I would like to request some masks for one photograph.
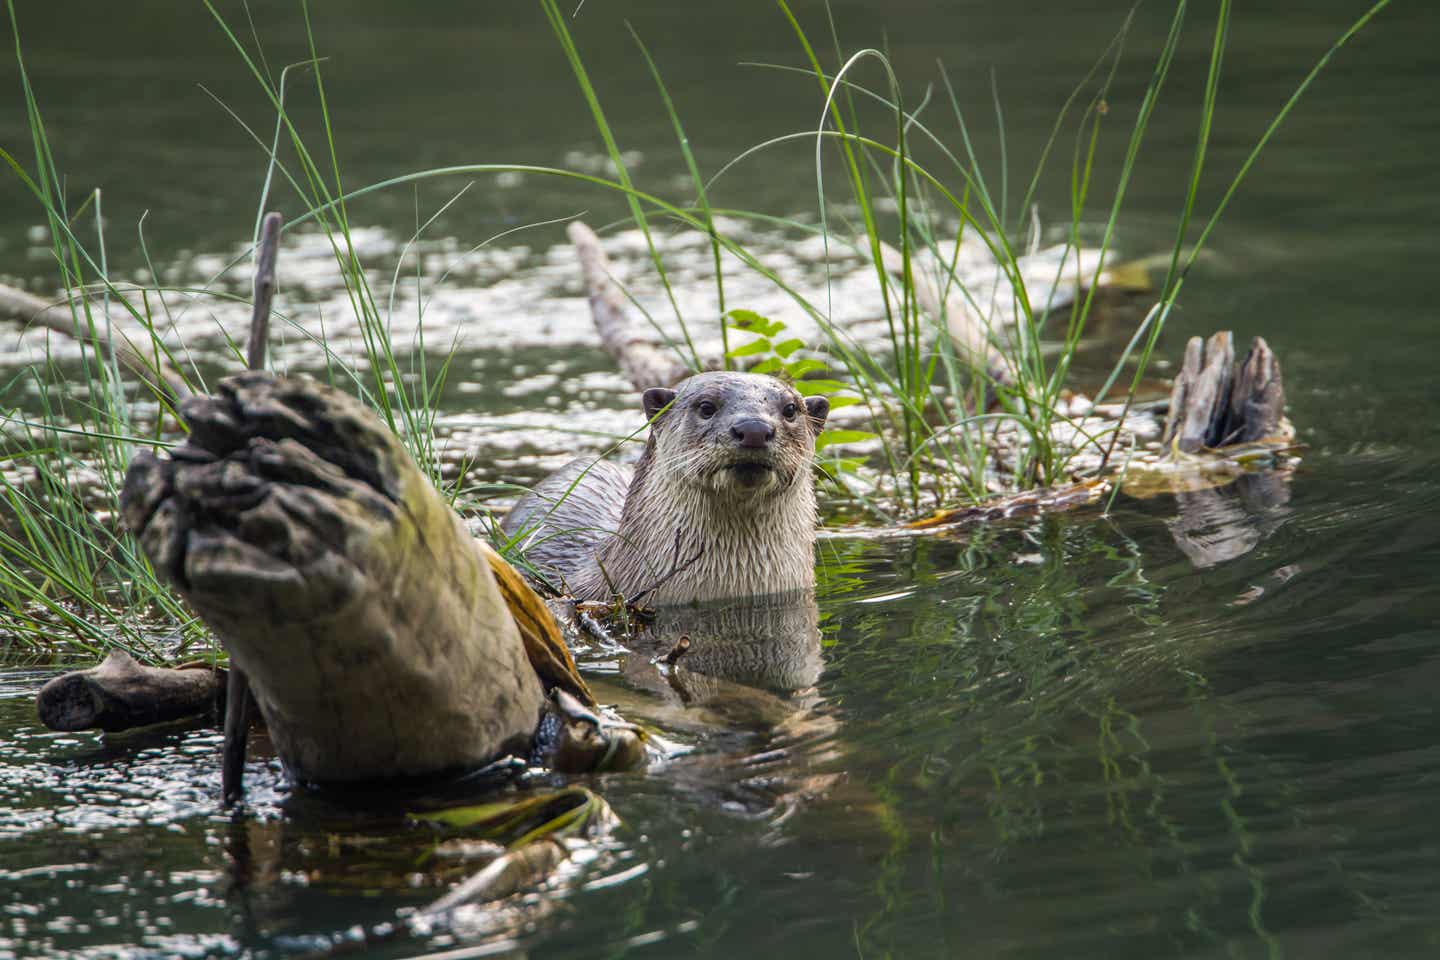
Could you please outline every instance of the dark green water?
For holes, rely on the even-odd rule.
[[[597,781],[626,827],[572,876],[566,894],[474,914],[454,939],[394,943],[377,956],[526,954],[539,956],[1424,957],[1440,953],[1440,720],[1436,574],[1440,559],[1433,225],[1440,219],[1439,17],[1424,3],[1399,3],[1337,58],[1266,154],[1193,276],[1163,351],[1176,357],[1183,337],[1222,326],[1267,337],[1283,361],[1292,417],[1308,447],[1284,506],[1252,512],[1236,496],[1209,535],[1252,546],[1228,561],[1198,566],[1172,533],[1184,506],[1169,497],[934,539],[879,543],[835,537],[821,543],[821,672],[814,689],[741,724],[673,705],[598,650],[584,658],[608,694],[694,750],[645,773]],[[424,837],[289,791],[273,761],[253,763],[251,819],[238,825],[219,814],[215,732],[177,729],[116,738],[41,732],[31,699],[48,670],[0,669],[0,956],[281,956],[434,899],[443,890],[415,872]],[[140,3],[114,9],[67,3],[21,10],[26,57],[74,193],[102,184],[112,263],[138,270],[134,224],[142,211],[155,262],[188,271],[193,258],[231,252],[250,232],[263,166],[258,153],[194,84],[207,84],[251,122],[268,128],[262,106],[203,9]],[[426,166],[495,160],[557,164],[598,146],[540,13],[521,4],[348,5],[314,11],[348,182],[358,185]],[[752,142],[811,125],[819,111],[811,84],[734,65],[740,60],[799,62],[781,19],[763,3],[720,7],[587,1],[574,28],[642,182],[677,196],[682,164],[621,22],[629,17],[662,65],[703,164],[711,170]],[[887,43],[912,81],[943,56],[989,152],[989,70],[997,72],[1011,156],[1026,173],[1060,102],[1119,25],[1123,3],[836,4],[846,46]],[[528,235],[516,259],[462,274],[456,327],[538,327],[513,353],[467,345],[450,416],[508,417],[558,394],[556,418],[604,429],[629,422],[629,399],[548,298],[575,300],[567,265],[545,272],[558,229]],[[1362,7],[1328,2],[1244,5],[1231,32],[1208,202],[1305,70]],[[1181,202],[1208,39],[1197,20],[1144,151],[1120,237],[1130,253],[1164,249]],[[588,210],[597,222],[617,211],[608,198],[530,177],[517,186],[480,181],[437,226],[464,248],[509,225]],[[814,204],[810,146],[801,144],[735,171],[719,200],[793,215]],[[40,220],[13,179],[0,180],[0,275],[45,290],[50,273],[25,232]],[[1113,97],[1107,163],[1117,154],[1169,11],[1144,5]],[[253,5],[274,64],[304,56],[288,4]],[[0,146],[27,157],[13,59],[0,62]],[[403,238],[418,201],[407,191],[356,208],[351,217]],[[425,186],[418,203],[431,211],[464,183]],[[593,442],[561,436],[543,454]],[[534,472],[522,446],[512,470]]]

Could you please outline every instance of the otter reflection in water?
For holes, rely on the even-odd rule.
[[[824,667],[816,601],[809,590],[774,596],[738,599],[658,610],[656,620],[632,637],[619,664],[619,685],[590,679],[600,699],[614,702],[625,717],[649,723],[695,747],[666,761],[664,777],[672,787],[702,803],[770,818],[777,828],[789,813],[834,793],[842,782],[845,759],[838,722],[816,688]],[[682,655],[671,657],[682,637],[689,639]]]
[[[757,598],[747,598],[660,609],[654,620],[628,642],[629,652],[621,664],[621,674],[629,686],[658,698],[659,704],[635,705],[648,714],[678,707],[701,713],[690,722],[710,720],[734,727],[765,730],[787,721],[796,710],[813,705],[813,689],[823,669],[817,609],[813,594],[807,591]]]

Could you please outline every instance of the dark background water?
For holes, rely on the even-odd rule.
[[[1283,508],[1252,511],[1228,493],[1229,518],[1209,531],[1255,544],[1233,560],[1199,566],[1175,541],[1176,499],[1121,500],[1109,518],[1088,512],[907,543],[827,539],[821,548],[823,672],[816,691],[780,729],[735,731],[669,719],[661,725],[699,749],[691,760],[598,784],[628,826],[554,909],[521,904],[495,922],[532,923],[527,949],[543,957],[647,954],[923,956],[1433,956],[1440,945],[1440,848],[1432,816],[1440,784],[1436,577],[1439,554],[1432,228],[1440,217],[1439,17],[1427,3],[1398,3],[1337,57],[1264,155],[1192,277],[1163,350],[1221,326],[1267,337],[1283,361],[1292,417],[1308,447]],[[256,763],[255,819],[238,827],[216,814],[215,734],[198,729],[110,739],[39,732],[29,704],[44,671],[0,672],[0,954],[273,954],[435,897],[434,887],[407,888],[410,867],[342,839],[397,836],[394,824],[361,822],[286,792],[272,764]],[[196,84],[203,83],[263,132],[271,122],[242,65],[201,6],[59,3],[20,10],[25,55],[74,198],[102,185],[109,252],[118,270],[138,270],[137,217],[159,264],[232,249],[251,233],[263,156]],[[599,155],[582,101],[539,12],[527,4],[345,4],[313,10],[347,185],[453,162],[565,163]],[[706,170],[764,138],[813,126],[820,110],[812,82],[738,62],[801,63],[783,19],[767,4],[587,3],[573,28],[640,183],[679,199],[684,167],[624,20],[651,46]],[[1126,4],[1093,2],[834,4],[843,45],[889,48],[914,98],[944,59],[984,156],[999,159],[989,93],[993,70],[1003,103],[1013,201],[1063,99],[1119,28]],[[1275,110],[1362,4],[1244,4],[1233,25],[1202,211],[1208,210]],[[1128,252],[1165,249],[1181,207],[1208,44],[1208,9],[1197,7],[1119,225]],[[585,211],[597,222],[620,213],[613,198],[530,176],[517,185],[481,180],[438,225],[466,245],[509,225]],[[721,181],[716,202],[799,215],[813,206],[812,146],[798,143],[742,165]],[[1141,4],[1111,102],[1100,181],[1108,184],[1171,8]],[[0,275],[48,291],[50,271],[27,231],[42,220],[14,178],[0,179]],[[759,752],[781,742],[786,777],[842,775],[818,800],[793,791],[759,804],[714,757]],[[304,58],[303,27],[291,4],[252,4],[272,65]],[[0,61],[0,144],[25,163],[29,155],[13,58]],[[357,205],[352,218],[402,233],[413,226],[417,196],[404,189]],[[1041,216],[1062,217],[1063,177],[1041,189]],[[423,186],[418,203],[433,209],[464,182]],[[412,942],[389,950],[398,957],[458,946]],[[796,8],[815,35],[825,31],[820,8]],[[314,124],[313,95],[298,93],[297,117]],[[482,920],[458,945],[492,942]],[[456,399],[486,414],[495,395]],[[569,362],[567,346],[525,362]]]

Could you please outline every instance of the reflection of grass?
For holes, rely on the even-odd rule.
[[[1213,659],[1234,636],[1216,636],[1202,605],[1201,624],[1186,624],[1162,585],[1148,582],[1133,560],[1138,545],[1111,525],[1078,525],[1057,519],[985,531],[971,545],[931,541],[879,547],[895,582],[870,583],[871,594],[885,595],[893,585],[918,583],[918,597],[873,604],[847,602],[844,593],[825,598],[824,607],[847,627],[827,656],[826,698],[843,707],[852,783],[879,783],[892,810],[915,838],[931,834],[931,848],[915,842],[874,871],[877,888],[864,954],[880,956],[906,932],[932,920],[928,904],[946,902],[957,919],[945,925],[960,937],[978,910],[993,902],[999,917],[986,933],[1008,938],[1012,923],[1041,923],[1023,934],[1022,944],[1069,947],[1134,930],[1136,953],[1157,952],[1175,944],[1223,944],[1275,956],[1300,893],[1282,882],[1312,857],[1315,825],[1307,822],[1284,755],[1270,760],[1252,739],[1265,734],[1244,703],[1207,683]],[[1031,562],[1013,562],[1022,550]]]

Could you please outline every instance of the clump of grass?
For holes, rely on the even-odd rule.
[[[881,441],[867,508],[885,518],[987,494],[1002,425],[1014,463],[1005,479],[1012,489],[1050,485],[1070,477],[1077,446],[1055,442],[1055,429],[1066,417],[1056,409],[1088,323],[1092,320],[1102,273],[1113,259],[1116,230],[1140,151],[1184,34],[1189,4],[1178,0],[1129,130],[1108,203],[1095,205],[1102,188],[1095,160],[1130,22],[1127,18],[1112,44],[1063,104],[1016,207],[1008,205],[1004,126],[998,94],[994,106],[1001,147],[1000,175],[988,177],[972,146],[971,126],[942,67],[941,79],[960,142],[956,148],[905,97],[888,54],[873,47],[843,54],[833,19],[828,23],[836,65],[831,71],[786,0],[776,0],[777,10],[794,35],[822,98],[821,118],[815,129],[769,140],[732,161],[799,138],[814,139],[819,233],[825,244],[858,248],[874,266],[890,350],[878,357],[859,347],[831,317],[829,304],[789,287],[740,244],[718,232],[709,196],[717,178],[703,179],[656,63],[636,36],[684,156],[695,191],[695,202],[678,208],[637,192],[556,0],[542,0],[550,22],[565,51],[619,176],[611,187],[625,193],[671,303],[675,301],[651,236],[650,217],[659,216],[708,233],[715,254],[719,333],[727,335],[722,248],[776,282],[823,331],[822,349],[872,413]],[[1378,1],[1336,41],[1292,94],[1233,177],[1195,242],[1186,246],[1204,176],[1231,14],[1230,0],[1222,0],[1216,12],[1192,163],[1167,273],[1157,299],[1115,362],[1096,399],[1103,401],[1133,367],[1123,399],[1127,413],[1190,269],[1261,151],[1329,58],[1390,2]],[[1025,222],[1052,155],[1067,131],[1073,137],[1068,174],[1070,208],[1060,265],[1043,289],[1033,289],[1021,264],[1039,237]],[[954,263],[967,236],[986,246],[1003,295],[968,287]],[[1082,228],[1095,220],[1104,224],[1093,265],[1083,283],[1066,280],[1066,267],[1081,251]],[[1107,470],[1121,433],[1114,426],[1086,440],[1106,450],[1094,472]],[[882,134],[862,133],[862,102],[879,105],[886,124]],[[838,197],[825,184],[825,150],[835,153],[845,186]],[[1067,281],[1078,287],[1068,311],[1049,311],[1050,293]],[[852,78],[863,66],[874,64],[886,82],[876,91]],[[805,231],[804,223],[751,212],[725,213]],[[944,160],[928,167],[917,160],[917,141]],[[940,292],[939,309],[923,310],[925,284]],[[953,338],[946,327],[958,318],[972,332]],[[726,366],[736,357],[726,338]]]

